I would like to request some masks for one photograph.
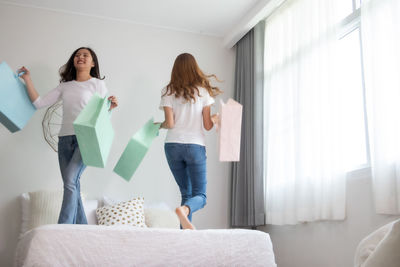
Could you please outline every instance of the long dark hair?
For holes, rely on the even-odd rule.
[[[80,47],[73,52],[68,61],[68,62],[59,69],[60,78],[60,82],[66,82],[74,80],[76,80],[76,70],[74,64],[74,58],[77,52],[81,49],[87,49],[90,53],[92,57],[94,63],[94,67],[92,67],[90,71],[90,75],[95,78],[103,80],[106,77],[100,78],[100,73],[98,61],[97,57],[95,53],[91,48],[87,47]]]
[[[167,89],[164,95],[170,95],[174,94],[176,98],[177,97],[183,97],[187,101],[191,100],[196,101],[195,94],[196,92],[199,97],[199,91],[197,87],[202,87],[206,89],[210,95],[210,96],[214,97],[223,92],[217,87],[211,86],[209,79],[212,77],[219,81],[217,77],[213,74],[209,75],[204,74],[198,65],[195,59],[191,54],[187,53],[179,54],[175,61],[171,75],[171,79],[169,83],[166,87]]]

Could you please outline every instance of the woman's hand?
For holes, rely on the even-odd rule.
[[[24,80],[26,86],[27,92],[32,103],[39,97],[39,95],[36,90],[31,79],[29,70],[23,66],[19,69],[18,69],[17,73],[18,77],[19,77]]]
[[[213,124],[213,126],[214,124],[217,132],[219,131],[220,124],[219,126],[220,122],[220,117],[218,113],[215,113],[217,114],[213,114],[211,117],[211,120]]]
[[[107,99],[110,101],[111,101],[110,109],[108,110],[111,110],[117,107],[118,105],[118,101],[116,97],[115,96],[111,96]]]
[[[220,120],[219,115],[217,112],[215,115],[214,113],[211,117],[211,121],[212,121],[214,125],[218,125]]]
[[[23,66],[24,67],[22,67],[19,69],[18,69],[17,73],[19,76],[20,77],[25,81],[28,79],[30,79],[30,72],[27,68]],[[20,74],[22,75],[19,75]]]
[[[153,122],[154,125],[160,125],[160,128],[163,128],[163,122]]]

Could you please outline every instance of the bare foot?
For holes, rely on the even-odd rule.
[[[194,225],[190,222],[187,216],[188,216],[189,212],[189,208],[186,206],[177,207],[175,211],[180,221],[181,225],[183,229],[188,229],[195,230],[195,229]]]

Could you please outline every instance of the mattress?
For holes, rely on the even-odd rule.
[[[36,228],[24,234],[18,243],[15,258],[15,266],[109,266],[244,266],[276,266],[271,240],[268,234],[260,231],[239,229],[190,230],[147,228],[138,228],[125,226],[73,225],[63,225],[47,225]]]

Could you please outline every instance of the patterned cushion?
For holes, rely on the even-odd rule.
[[[109,225],[107,226],[116,225],[129,225],[139,227],[146,227],[145,223],[144,210],[144,198],[139,197],[128,201],[119,203],[115,205],[101,207],[96,210],[97,217],[99,225]]]

